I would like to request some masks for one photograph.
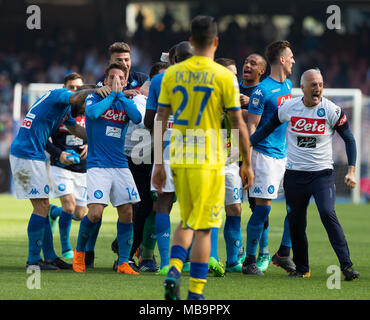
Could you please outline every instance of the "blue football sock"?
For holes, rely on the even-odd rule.
[[[54,250],[53,243],[53,237],[50,226],[49,219],[45,219],[44,230],[44,235],[43,244],[42,248],[45,262],[46,261],[51,261],[55,260],[58,256],[56,254]]]
[[[95,225],[91,235],[88,240],[86,244],[86,249],[85,247],[86,252],[91,251],[89,252],[94,251],[96,242],[99,232],[102,223],[102,219],[100,219]]]
[[[54,220],[61,216],[63,209],[62,211],[62,207],[53,206],[50,211],[50,215]]]
[[[170,241],[171,227],[169,214],[159,213],[157,211],[155,218],[155,229],[158,249],[160,254],[161,261],[160,268],[162,268],[167,265],[169,265],[169,259]]]
[[[171,277],[177,279],[181,276],[182,264],[185,262],[187,255],[188,249],[187,251],[184,247],[177,245],[175,245],[171,247],[170,257],[173,264],[170,268],[168,272],[166,277]],[[181,263],[181,267],[180,269],[177,262],[179,262],[180,265]]]
[[[28,252],[28,256],[27,263],[32,264],[42,259],[40,253],[41,253],[42,245],[44,237],[45,226],[45,222],[47,218],[32,213],[28,225],[27,231],[28,237],[28,245],[29,247]]]
[[[61,244],[62,249],[62,253],[72,250],[69,237],[72,223],[73,214],[70,214],[66,212],[62,211],[62,212],[59,219],[59,228]]]
[[[218,254],[218,228],[212,228],[211,231],[211,248],[210,257],[212,257],[219,261]]]
[[[224,229],[224,235],[226,247],[227,259],[226,263],[227,267],[233,266],[237,264],[238,260],[238,256],[239,250],[242,244],[241,225],[241,216],[226,216],[226,219]]]
[[[264,227],[264,221],[266,220],[271,209],[271,206],[256,205],[251,217],[247,225],[247,236],[246,253],[252,256],[256,256],[257,247],[262,235]]]
[[[286,216],[284,222],[284,228],[283,235],[281,243],[281,245],[283,245],[287,247],[291,247],[292,246],[291,241],[290,232],[290,228],[289,223],[288,216]]]
[[[86,244],[93,231],[95,227],[96,223],[91,222],[88,218],[86,214],[81,221],[78,236],[76,250],[79,252],[85,252]]]
[[[118,221],[117,224],[117,232],[118,250],[119,248],[118,257],[118,265],[120,265],[125,262],[128,262],[130,252],[132,247],[133,237],[133,224],[132,222],[128,223],[123,223]]]
[[[262,235],[260,240],[259,243],[259,254],[261,255],[265,255],[269,254],[268,245],[268,238],[269,228],[267,225],[267,227],[263,229]]]

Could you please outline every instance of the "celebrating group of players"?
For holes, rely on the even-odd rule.
[[[355,188],[356,145],[342,109],[322,96],[323,79],[319,70],[311,68],[302,74],[301,85],[303,96],[292,99],[290,75],[295,62],[289,41],[276,41],[267,46],[265,56],[255,53],[245,58],[242,83],[237,83],[235,62],[231,59],[214,59],[218,43],[216,22],[210,16],[197,16],[191,21],[191,38],[174,46],[150,69],[150,76],[131,70],[130,46],[119,42],[110,45],[110,63],[97,85],[84,85],[82,77],[75,72],[66,76],[63,89],[50,90],[31,106],[11,147],[10,160],[17,198],[31,200],[33,207],[27,230],[29,242],[27,266],[37,266],[42,270],[71,269],[80,273],[94,267],[94,250],[102,220],[104,208],[111,202],[118,212],[117,235],[111,247],[118,256],[113,267],[117,273],[132,274],[151,271],[165,276],[165,299],[178,300],[181,272],[190,271],[188,299],[204,299],[203,290],[210,269],[217,276],[225,276],[225,272],[241,272],[248,275],[264,276],[270,261],[286,270],[290,277],[310,277],[306,232],[307,207],[311,196],[315,198],[319,213],[346,280],[358,279],[359,273],[353,269],[346,240],[334,210],[335,194],[331,140],[336,130],[345,141],[348,160],[348,172],[344,180],[348,187]],[[279,250],[271,257],[268,248],[269,215],[272,199],[276,199],[283,180],[287,209],[282,240]],[[218,230],[221,226],[223,207],[226,212],[224,235],[227,257],[225,270],[217,255]],[[241,216],[242,201],[249,201],[252,214],[248,222],[245,252],[242,245]],[[181,222],[174,232],[170,249],[171,222],[170,213],[175,200],[179,202]],[[66,263],[54,252],[53,235],[58,221],[63,258],[73,258],[73,264]],[[73,219],[81,220],[76,247],[72,249],[69,235]],[[49,192],[61,200],[61,207],[49,204]],[[50,155],[50,189],[46,161],[45,149]],[[153,256],[156,244],[160,255],[159,268]],[[261,77],[270,65],[270,74],[260,83]],[[135,253],[138,257],[138,266],[134,261]],[[293,259],[289,256],[292,247]]]

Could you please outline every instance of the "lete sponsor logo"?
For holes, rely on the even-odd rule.
[[[127,121],[127,117],[126,112],[121,110],[116,110],[108,109],[99,117],[101,118],[110,121],[118,123]]]
[[[279,97],[277,97],[278,105],[279,106],[280,106],[286,101],[291,99],[292,97],[292,95],[291,94],[287,94]]]
[[[326,120],[324,119],[316,119],[308,118],[296,117],[292,117],[291,119],[291,123],[292,127],[291,130],[295,132],[311,134],[324,134],[325,132],[325,126]]]

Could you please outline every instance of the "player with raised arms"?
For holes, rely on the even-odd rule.
[[[110,202],[117,208],[118,217],[117,228],[118,254],[118,273],[139,274],[128,265],[128,260],[132,244],[133,231],[132,214],[132,204],[141,201],[133,178],[128,166],[128,162],[124,152],[124,144],[126,131],[130,120],[137,125],[142,117],[133,100],[127,99],[122,92],[126,84],[128,70],[123,63],[112,63],[107,68],[104,82],[112,92],[104,99],[94,93],[87,97],[85,102],[86,124],[86,130],[88,138],[87,178],[88,213],[81,221],[76,248],[74,252],[73,271],[81,273],[85,272],[85,250],[88,239],[95,230],[95,225],[101,220],[104,209]]]

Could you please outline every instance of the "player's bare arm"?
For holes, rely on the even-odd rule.
[[[241,110],[230,110],[228,112],[231,123],[232,129],[239,129],[239,145],[240,151],[242,155],[243,161],[240,171],[240,173],[243,183],[243,189],[245,190],[249,188],[252,184],[254,180],[254,174],[251,165],[251,147],[249,140],[249,136],[247,128],[241,114]]]
[[[248,119],[247,126],[249,134],[250,137],[256,130],[259,123],[261,119],[261,115],[251,114],[253,113],[248,113]]]
[[[147,96],[148,98],[149,93],[149,89],[151,81],[145,81],[144,83],[139,90],[139,92],[143,95]]]
[[[71,96],[69,102],[70,102],[72,111],[73,111],[74,106],[79,106],[83,105],[86,98],[89,94],[94,93],[95,93],[99,95],[104,98],[110,94],[111,90],[108,86],[103,86],[103,87],[95,89],[86,89],[78,91]]]
[[[66,126],[69,132],[74,135],[84,140],[85,141],[87,141],[86,129],[82,126],[78,124],[76,124],[72,126]]]
[[[164,169],[163,160],[163,153],[164,143],[163,134],[165,131],[167,126],[167,122],[170,114],[171,109],[163,107],[158,107],[157,113],[157,117],[154,123],[154,153],[155,165],[152,178],[152,182],[153,186],[157,189],[159,193],[161,193],[166,181],[166,174]]]
[[[153,128],[154,120],[155,116],[157,111],[155,110],[146,109],[144,121],[144,124],[147,128],[151,130]]]

